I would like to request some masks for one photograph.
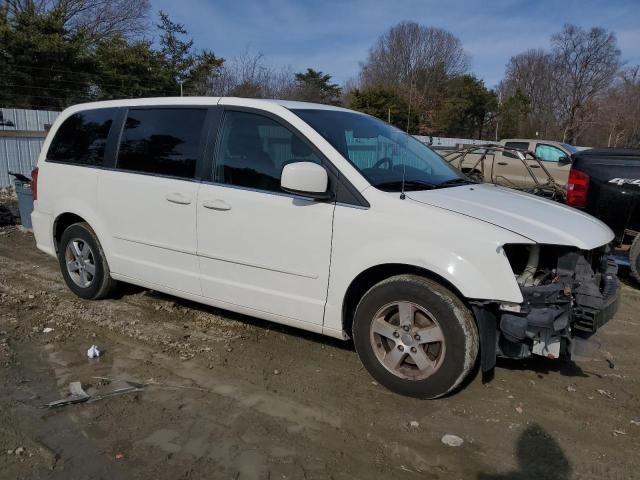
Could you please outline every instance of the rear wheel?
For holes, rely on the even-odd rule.
[[[354,316],[353,335],[356,349],[365,367],[378,382],[396,393],[419,398],[437,398],[455,389],[464,379],[473,367],[478,351],[478,333],[472,314],[457,296],[441,285],[431,280],[415,275],[402,275],[389,278],[372,287],[361,299]]]
[[[58,258],[62,274],[67,285],[77,296],[87,299],[97,299],[104,298],[110,294],[116,282],[111,278],[110,273],[103,250],[94,232],[86,222],[70,225],[63,233],[60,240],[58,251]]]

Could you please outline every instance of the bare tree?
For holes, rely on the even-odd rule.
[[[614,33],[595,27],[587,31],[572,25],[565,25],[561,32],[552,36],[552,51],[554,66],[554,87],[556,98],[556,110],[560,116],[563,129],[563,141],[574,142],[588,125],[592,119],[593,111],[592,107],[598,98],[611,84],[620,66],[620,54]]]
[[[621,71],[614,85],[609,88],[599,103],[599,113],[600,123],[595,127],[597,131],[606,133],[606,139],[594,135],[595,143],[605,144],[609,147],[640,147],[640,65]]]
[[[16,15],[22,12],[29,11],[41,14],[54,12],[63,18],[65,26],[74,31],[83,31],[96,40],[116,35],[120,35],[126,38],[138,37],[145,33],[148,27],[148,14],[150,7],[149,0],[6,0],[8,15]]]
[[[211,79],[209,91],[210,95],[251,97],[249,98],[279,98],[284,99],[291,98],[295,87],[293,74],[289,68],[277,69],[264,63],[264,54],[252,54],[247,51],[243,54],[225,61],[216,76]]]
[[[437,28],[423,26],[414,22],[401,22],[379,37],[374,45],[370,50],[367,61],[362,65],[361,82],[367,86],[394,86],[407,87],[416,81],[420,75],[430,71],[439,75],[453,75],[464,73],[468,66],[468,57],[464,51],[460,40],[448,31]]]
[[[367,60],[361,66],[359,81],[361,89],[382,88],[394,90],[409,99],[413,109],[419,112],[422,119],[431,118],[446,96],[446,80],[467,70],[469,59],[463,48],[460,40],[448,31],[438,28],[424,26],[414,22],[404,22],[396,25],[379,37],[369,52]]]
[[[526,96],[528,103],[527,125],[520,127],[521,131],[518,135],[529,136],[537,132],[545,138],[553,137],[556,123],[554,112],[554,97],[553,88],[554,76],[553,72],[554,64],[552,56],[541,49],[530,49],[511,58],[507,65],[504,79],[500,89],[503,98],[507,99],[520,92]]]

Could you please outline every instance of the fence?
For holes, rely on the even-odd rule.
[[[8,172],[22,173],[28,176],[35,165],[45,137],[47,129],[53,122],[60,112],[4,108],[0,108],[0,187],[5,187],[13,184],[13,178]]]
[[[479,140],[459,138],[443,137],[429,136],[425,136],[415,135],[414,137],[420,141],[425,144],[436,148],[439,147],[456,147],[462,145],[475,145],[494,144],[498,142],[484,140]]]

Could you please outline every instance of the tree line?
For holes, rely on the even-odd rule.
[[[207,49],[197,50],[185,27],[162,12],[152,17],[148,0],[0,0],[0,106],[59,110],[76,103],[106,99],[187,95],[238,96],[256,98],[280,98],[341,105],[377,116],[411,133],[483,139],[514,137],[537,137],[591,145],[640,146],[640,67],[623,66],[614,33],[598,28],[586,30],[569,24],[551,38],[549,50],[529,50],[509,59],[502,82],[493,90],[469,71],[470,59],[459,39],[446,30],[403,21],[379,36],[361,64],[358,75],[341,86],[334,82],[330,74],[311,68],[296,73],[287,67],[270,67],[263,55],[248,53],[226,59]]]

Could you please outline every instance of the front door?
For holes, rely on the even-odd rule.
[[[281,318],[285,322],[290,319],[318,324],[322,323],[328,283],[334,203],[318,202],[284,192],[280,187],[280,176],[284,165],[294,161],[309,161],[321,163],[320,157],[298,133],[279,121],[256,112],[225,110],[216,151],[211,184],[202,184],[197,203],[198,231],[198,253],[202,278],[203,295],[232,310],[237,306],[251,309],[256,316],[264,313]]]
[[[569,161],[569,154],[556,146],[542,143],[537,143],[535,150],[536,156],[542,161],[544,166],[559,185],[566,185],[571,165]],[[542,181],[546,181],[545,177]]]

